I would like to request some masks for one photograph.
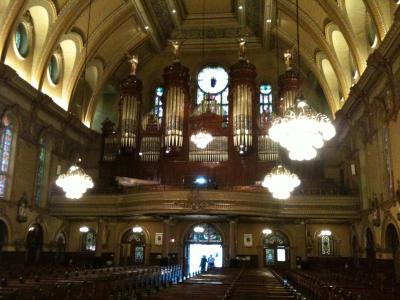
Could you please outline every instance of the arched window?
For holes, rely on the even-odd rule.
[[[220,108],[219,114],[223,116],[227,120],[228,112],[228,86],[229,78],[228,74],[223,67],[219,66],[213,66],[209,65],[200,70],[197,78],[198,84],[197,99],[196,104],[198,105],[208,96],[212,97],[218,104]]]
[[[271,85],[267,84],[261,84],[259,89],[260,93],[259,103],[260,109],[260,116],[263,112],[267,112],[271,113],[273,112],[272,93],[272,89]]]
[[[82,250],[85,251],[95,251],[96,249],[96,232],[92,229],[90,227],[88,231],[83,233],[82,238]]]
[[[154,104],[154,114],[158,119],[160,123],[163,115],[163,109],[162,105],[163,105],[162,101],[162,97],[164,93],[164,88],[160,86],[159,86],[155,89]]]
[[[321,256],[330,256],[334,255],[334,244],[332,235],[320,235],[319,240],[319,251]]]
[[[6,197],[6,192],[9,174],[9,167],[11,160],[11,151],[13,135],[13,129],[11,121],[7,115],[4,115],[2,122],[2,128],[0,140],[0,197]]]
[[[35,188],[34,201],[36,206],[40,206],[40,204],[42,197],[44,185],[45,172],[46,162],[46,150],[45,143],[43,135],[40,139],[39,143],[39,147],[38,162],[36,173]]]
[[[289,262],[289,241],[287,237],[283,232],[278,231],[274,231],[270,234],[265,235],[263,242],[264,246],[264,261],[265,265],[271,265],[285,263]]]
[[[189,234],[187,242],[190,243],[222,243],[222,238],[219,232],[212,226],[208,224],[200,224],[195,226]]]

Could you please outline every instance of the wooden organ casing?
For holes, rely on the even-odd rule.
[[[242,186],[251,185],[260,180],[275,166],[278,159],[275,147],[272,152],[270,142],[266,137],[271,121],[271,115],[260,114],[259,99],[259,89],[256,80],[256,68],[247,59],[242,58],[229,69],[228,120],[211,109],[206,108],[213,102],[212,96],[192,111],[192,104],[196,95],[189,94],[189,70],[177,60],[171,65],[164,69],[163,77],[164,81],[162,85],[164,89],[162,100],[163,115],[160,122],[157,116],[152,112],[145,115],[141,124],[135,132],[137,138],[135,151],[128,152],[124,151],[116,155],[115,161],[102,161],[100,174],[110,181],[117,176],[125,176],[149,180],[156,180],[163,184],[170,185],[183,186],[185,180],[199,176],[206,176],[214,178],[218,186]],[[279,95],[295,101],[299,83],[297,73],[287,70],[279,79]],[[195,145],[190,140],[191,135],[201,129],[212,134],[214,140],[204,149],[196,149]],[[141,96],[141,85],[139,79],[124,82],[124,94]],[[104,142],[110,130],[104,136]],[[135,125],[141,120],[139,116]]]

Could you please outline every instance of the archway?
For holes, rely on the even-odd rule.
[[[37,263],[39,262],[43,244],[43,230],[40,224],[33,224],[28,228],[28,232],[26,240],[26,261],[28,264],[32,264]]]
[[[375,266],[376,255],[374,242],[373,237],[373,235],[371,229],[367,228],[366,233],[366,252],[368,264],[368,268],[371,270],[374,270]]]
[[[120,265],[145,265],[145,260],[146,240],[145,235],[142,230],[142,232],[133,232],[132,229],[128,229],[122,237],[121,241],[120,256]]]
[[[271,265],[277,265],[281,266],[290,267],[290,258],[289,249],[290,245],[288,237],[282,232],[278,231],[274,231],[274,232],[265,236],[263,240],[264,252],[264,266]]]
[[[386,247],[392,254],[393,260],[393,264],[395,275],[396,281],[399,282],[400,280],[400,257],[399,240],[397,231],[394,225],[393,224],[389,224],[386,229],[385,237],[385,241]]]
[[[192,226],[185,238],[184,250],[185,256],[184,264],[187,264],[184,268],[189,274],[201,269],[200,268],[201,261],[203,256],[206,256],[207,260],[207,267],[209,269],[210,261],[214,259],[214,267],[222,267],[223,263],[223,243],[221,234],[213,225],[204,223]]]
[[[8,229],[6,224],[4,221],[0,220],[0,265],[2,264],[2,260],[3,248],[6,244],[8,240]]]

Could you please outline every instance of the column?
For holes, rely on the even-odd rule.
[[[229,258],[231,259],[236,257],[236,252],[237,238],[236,234],[237,230],[236,231],[237,225],[237,221],[235,220],[230,220],[229,223]]]
[[[167,265],[168,263],[168,258],[170,242],[170,223],[171,219],[169,218],[167,218],[163,220],[163,238],[162,249],[162,253],[163,263],[164,261]]]
[[[98,228],[96,236],[96,244],[95,257],[99,258],[102,254],[103,243],[103,239],[105,227],[105,223],[103,219],[99,219],[98,222]]]

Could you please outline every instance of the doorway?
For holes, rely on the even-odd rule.
[[[35,264],[39,262],[41,254],[43,243],[43,230],[40,224],[33,224],[28,228],[28,232],[26,240],[26,260],[28,264]]]
[[[145,236],[143,232],[134,232],[130,229],[123,235],[121,243],[120,264],[123,265],[145,265],[145,247],[146,243]]]
[[[264,266],[277,265],[289,266],[290,264],[289,247],[290,249],[289,241],[286,235],[280,231],[276,231],[272,233],[265,236],[263,241],[264,247]]]
[[[200,265],[202,256],[205,255],[207,259],[211,256],[214,258],[215,267],[220,268],[223,264],[223,249],[222,236],[215,227],[209,224],[199,224],[192,227],[188,234],[186,238],[185,245],[185,258],[186,258],[184,262],[186,265],[185,269],[187,273],[192,273],[196,271],[200,270]]]

